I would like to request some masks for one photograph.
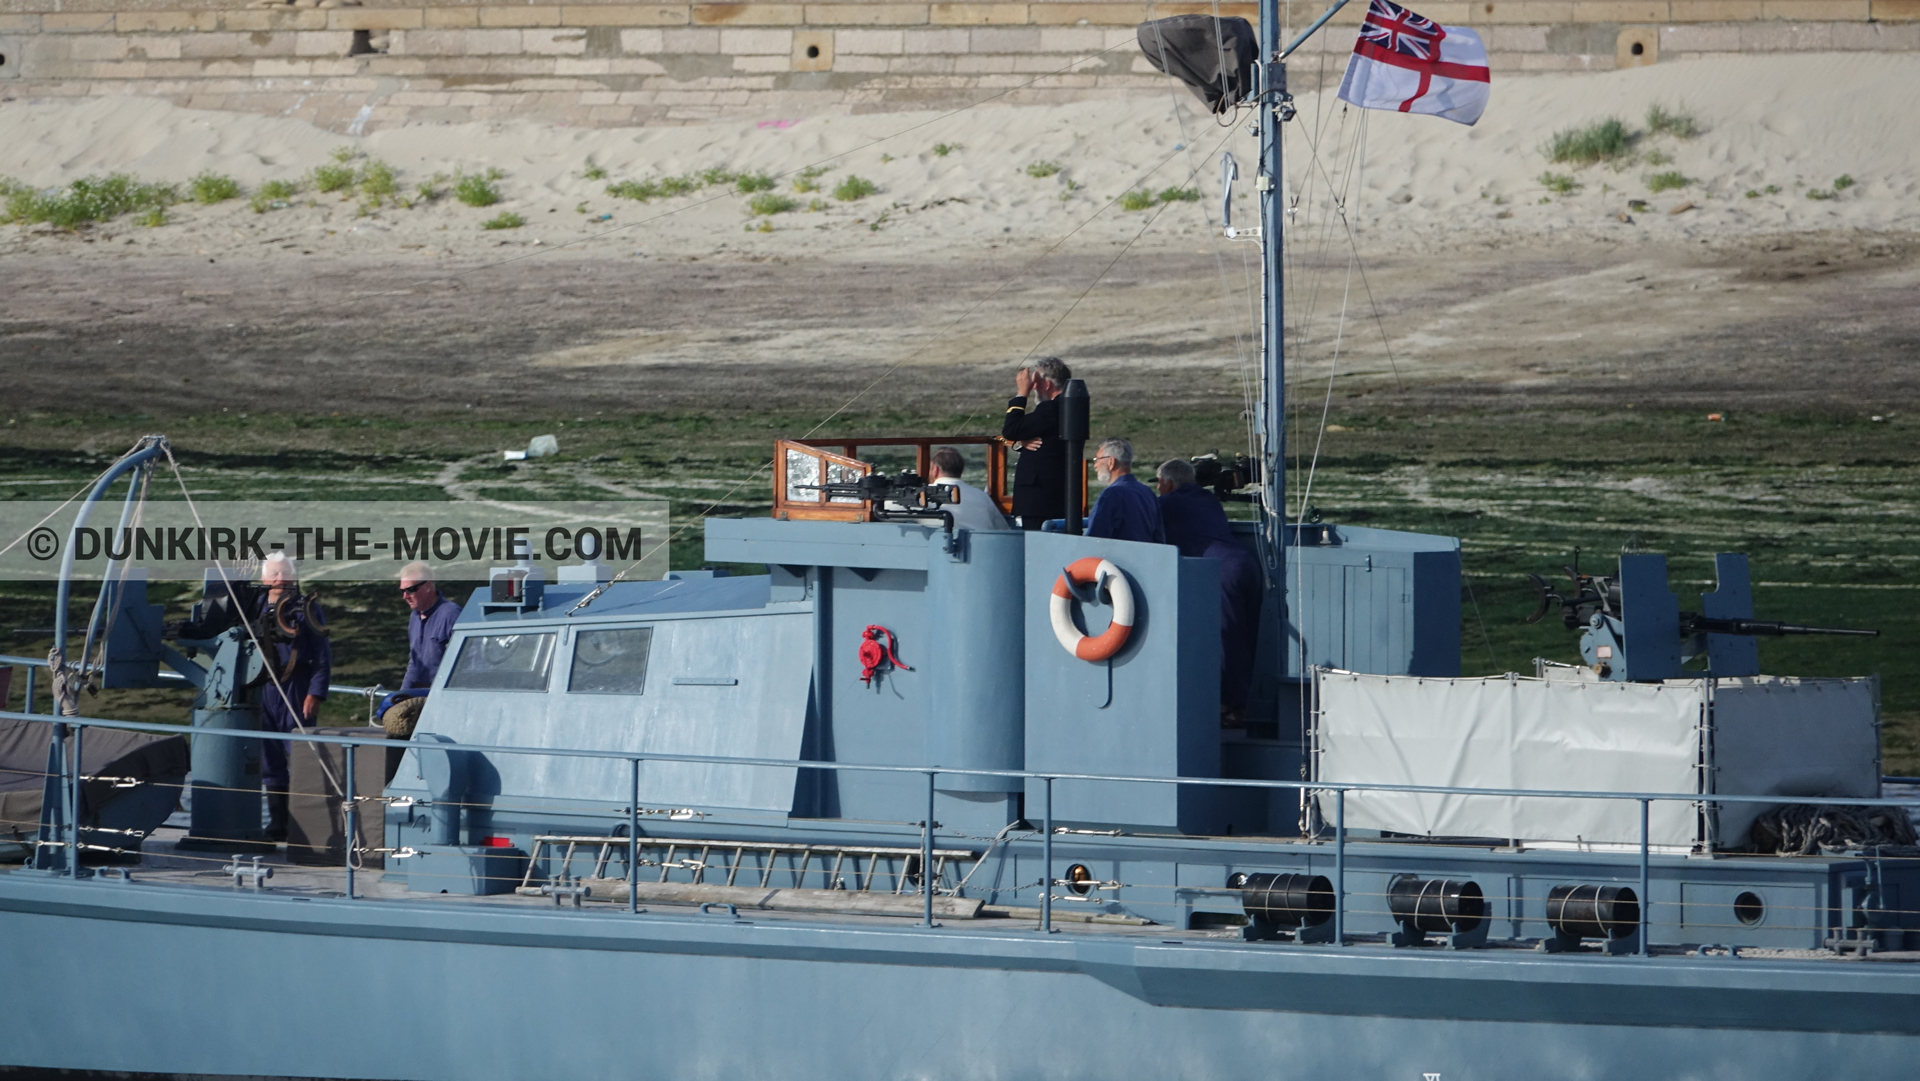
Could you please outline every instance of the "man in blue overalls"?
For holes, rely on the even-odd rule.
[[[277,551],[263,562],[260,581],[265,591],[254,614],[263,630],[271,636],[265,644],[274,675],[255,688],[260,700],[263,729],[290,733],[313,726],[330,684],[332,661],[330,643],[324,631],[325,617],[316,602],[300,598],[295,560]],[[262,741],[262,779],[267,792],[269,840],[276,843],[286,840],[287,831],[290,741]],[[271,634],[276,624],[283,632],[290,627],[293,633],[287,637]]]

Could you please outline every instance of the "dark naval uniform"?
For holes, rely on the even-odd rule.
[[[1038,530],[1046,520],[1065,517],[1067,448],[1059,436],[1059,398],[1041,401],[1029,411],[1026,398],[1017,396],[1010,399],[1003,423],[1002,437],[1012,442],[1024,442],[1038,437],[1043,442],[1034,450],[1019,449],[1015,469],[1012,512],[1025,530]]]
[[[307,695],[325,699],[331,680],[332,657],[329,639],[309,626],[302,611],[294,617],[298,630],[294,640],[272,644],[275,672],[284,671],[289,659],[298,653],[291,674],[283,675],[278,686],[286,691],[284,697],[271,678],[254,688],[261,706],[263,729],[293,733],[303,722],[300,711]],[[288,787],[290,742],[267,740],[262,742],[262,780],[268,790],[283,791]],[[265,615],[271,606],[263,590],[256,611],[256,616]]]
[[[1233,536],[1222,505],[1216,495],[1192,483],[1158,497],[1166,542],[1178,547],[1182,555],[1220,560],[1222,659],[1221,688],[1222,705],[1235,710],[1245,705],[1253,669],[1260,616],[1261,570],[1251,551]]]

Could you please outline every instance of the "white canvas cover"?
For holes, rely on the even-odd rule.
[[[1603,682],[1590,678],[1523,678],[1437,679],[1322,671],[1319,683],[1317,780],[1446,787],[1677,793],[1698,793],[1699,762],[1710,763],[1709,791],[1728,794],[1874,797],[1879,794],[1877,687],[1871,679],[1719,679],[1712,690],[1711,739],[1703,742],[1709,691],[1705,680],[1674,680],[1652,684]],[[1638,845],[1638,804],[1631,801],[1348,792],[1347,826],[1417,835],[1510,838],[1526,841]],[[1691,801],[1660,801],[1650,806],[1649,841],[1656,846],[1688,848],[1704,843],[1697,808]],[[1763,804],[1719,804],[1716,847],[1740,848]],[[1331,800],[1323,797],[1322,809],[1330,821]]]
[[[1703,697],[1700,683],[1646,684],[1506,678],[1436,679],[1329,671],[1319,678],[1318,775],[1319,780],[1446,787],[1691,793],[1697,791],[1698,731]],[[1351,792],[1346,797],[1347,826],[1411,834],[1638,845],[1640,838],[1638,803],[1632,801]],[[1697,829],[1697,809],[1689,802],[1653,803],[1649,819],[1650,842],[1662,846],[1692,846]],[[1330,822],[1331,798],[1322,798]]]

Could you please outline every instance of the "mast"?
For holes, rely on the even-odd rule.
[[[1284,347],[1282,152],[1278,107],[1287,100],[1284,60],[1276,48],[1280,32],[1279,0],[1260,0],[1258,40],[1268,48],[1259,69],[1258,129],[1260,141],[1259,165],[1255,184],[1261,219],[1262,273],[1261,397],[1257,406],[1261,461],[1260,505],[1262,542],[1260,549],[1269,588],[1280,597],[1282,624],[1285,620],[1285,525],[1286,521]]]

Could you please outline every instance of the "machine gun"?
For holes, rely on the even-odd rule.
[[[868,503],[871,517],[875,521],[910,521],[931,518],[939,518],[950,535],[954,530],[953,514],[942,507],[958,504],[961,493],[952,485],[926,484],[923,477],[911,471],[904,471],[896,475],[870,474],[853,481],[815,485],[797,485],[796,488],[821,491],[828,499],[857,499]]]
[[[1252,502],[1254,495],[1238,490],[1260,483],[1259,461],[1245,454],[1223,459],[1216,449],[1203,455],[1196,455],[1190,460],[1195,469],[1196,483],[1203,488],[1209,488],[1223,501]]]
[[[1605,681],[1653,681],[1686,676],[1683,663],[1704,654],[1708,658],[1707,673],[1715,676],[1759,675],[1756,638],[1795,635],[1878,637],[1878,630],[1810,626],[1754,618],[1747,560],[1743,554],[1716,554],[1717,590],[1701,594],[1702,612],[1680,612],[1677,597],[1667,589],[1664,555],[1622,554],[1619,573],[1614,576],[1583,574],[1576,563],[1562,568],[1574,587],[1566,593],[1555,592],[1539,574],[1528,575],[1540,593],[1539,606],[1524,622],[1538,624],[1557,603],[1567,629],[1581,631],[1582,660]]]

